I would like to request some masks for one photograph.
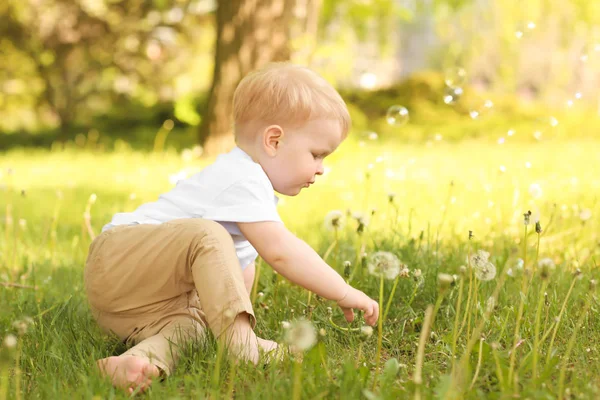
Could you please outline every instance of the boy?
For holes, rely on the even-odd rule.
[[[309,69],[286,63],[274,63],[245,77],[236,88],[233,101],[234,127],[237,147],[195,175],[178,183],[171,191],[129,213],[118,213],[91,244],[85,271],[86,288],[93,316],[105,331],[113,332],[133,347],[120,356],[102,359],[97,362],[101,373],[111,378],[114,385],[132,392],[136,386],[143,390],[160,374],[169,375],[177,362],[179,345],[191,338],[203,337],[208,327],[216,338],[242,359],[257,363],[260,349],[268,352],[277,348],[277,343],[259,338],[253,332],[256,322],[249,295],[254,277],[254,261],[258,254],[277,272],[291,281],[327,299],[337,301],[348,321],[354,320],[353,308],[363,310],[367,324],[375,325],[379,313],[378,304],[362,292],[349,286],[339,274],[325,263],[313,249],[286,229],[277,212],[275,191],[292,197],[315,182],[316,175],[323,175],[323,159],[334,151],[347,135],[350,125],[348,110],[340,95],[321,77]]]

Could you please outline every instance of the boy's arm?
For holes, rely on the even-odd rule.
[[[239,229],[260,255],[272,268],[287,279],[327,299],[337,301],[345,297],[350,288],[339,274],[327,264],[323,260],[310,246],[290,232],[282,222],[256,222],[252,223],[238,223]]]

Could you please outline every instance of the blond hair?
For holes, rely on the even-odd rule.
[[[270,64],[245,76],[238,85],[234,93],[233,103],[234,130],[237,142],[242,134],[242,127],[255,121],[267,124],[275,124],[289,126],[298,126],[310,120],[322,118],[339,120],[343,137],[347,136],[351,123],[350,115],[344,101],[337,91],[323,78],[315,72],[305,67],[284,62]]]

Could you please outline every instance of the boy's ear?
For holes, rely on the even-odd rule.
[[[284,135],[284,132],[282,127],[278,125],[271,125],[266,128],[263,135],[263,145],[267,153],[271,156],[275,156],[280,147],[281,147]]]

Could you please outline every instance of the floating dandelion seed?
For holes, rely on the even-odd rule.
[[[344,224],[344,216],[342,211],[337,210],[333,210],[328,213],[325,217],[325,223],[324,221],[325,228],[331,231],[334,230],[343,228]]]
[[[511,129],[510,128],[507,132],[508,137],[509,136],[512,136],[516,133],[515,130]]]
[[[539,198],[544,194],[540,185],[536,183],[534,183],[530,185],[529,190],[529,194],[535,199]]]
[[[592,213],[590,209],[583,209],[579,214],[579,218],[584,222],[589,220],[592,216]]]
[[[301,351],[305,351],[314,346],[317,340],[317,332],[312,323],[304,319],[300,319],[291,323],[289,328],[286,331],[284,341],[285,339],[286,344],[290,345]]]
[[[367,264],[369,273],[374,276],[383,277],[386,279],[393,280],[398,276],[401,270],[401,263],[397,256],[389,252],[383,251],[373,253],[369,257],[368,264]]]

